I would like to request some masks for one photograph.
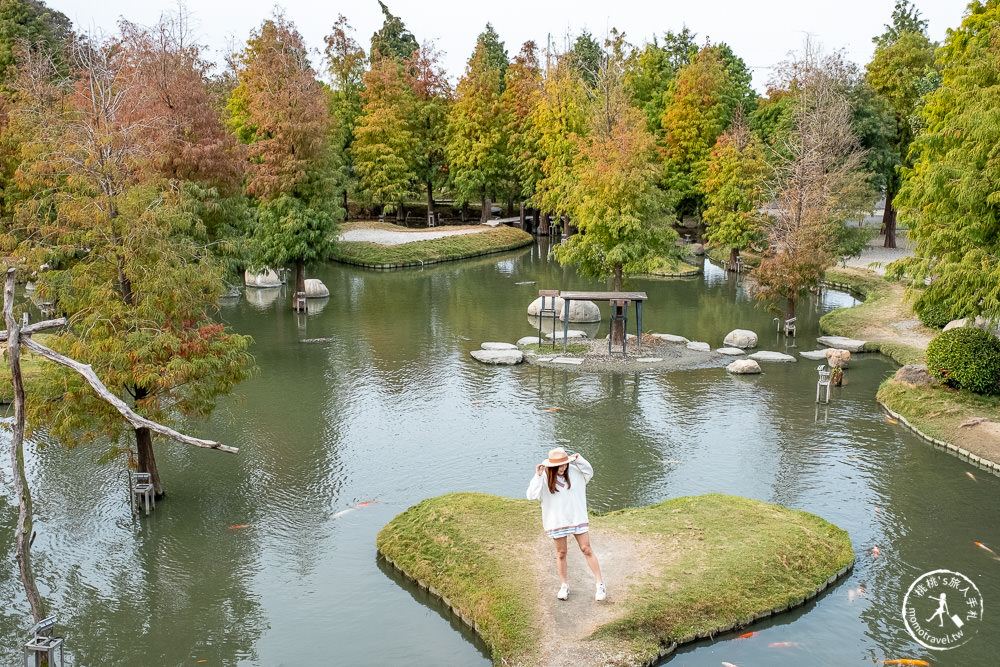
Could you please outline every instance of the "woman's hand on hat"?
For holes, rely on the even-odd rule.
[[[544,464],[540,463],[541,464],[536,465],[536,472],[537,476],[542,474],[545,467]]]
[[[576,461],[580,456],[580,454],[579,453],[575,453],[571,456],[571,460],[574,461]]]

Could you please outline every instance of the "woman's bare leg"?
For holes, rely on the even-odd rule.
[[[589,537],[589,533],[575,534],[575,536],[579,546],[595,578],[595,583],[602,583],[603,581],[598,559],[592,550]],[[565,559],[562,566],[565,570]]]
[[[555,544],[556,552],[557,569],[560,580],[562,584],[567,583],[567,537],[553,538]]]

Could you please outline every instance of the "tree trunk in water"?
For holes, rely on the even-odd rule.
[[[549,234],[550,228],[550,217],[548,213],[543,213],[541,217],[538,229],[538,234]]]
[[[135,433],[137,448],[137,472],[149,473],[154,487],[155,498],[160,498],[164,496],[163,488],[159,476],[154,454],[152,438],[152,432],[146,427],[135,428]],[[145,388],[136,387],[135,392],[136,407],[138,408],[139,402],[149,396]]]
[[[796,295],[792,295],[787,297],[786,304],[786,320],[795,317]]]
[[[883,230],[885,235],[884,248],[897,248],[895,240],[896,234],[896,220],[897,212],[895,208],[892,204],[893,197],[890,197],[887,189],[887,195],[885,207],[883,215]]]
[[[304,298],[305,290],[305,266],[302,260],[296,262],[295,267],[295,288],[293,296],[293,310],[305,312],[306,308],[304,301],[300,303],[297,297],[301,294]]]
[[[626,336],[624,321],[620,320],[613,320],[613,325],[610,333],[612,346],[617,346],[622,344]],[[622,264],[614,264],[612,291],[619,292],[622,290],[623,276]],[[622,307],[615,307],[614,315],[621,316],[626,314],[622,312]]]
[[[737,262],[739,255],[739,249],[735,247],[731,247],[730,255],[727,269],[730,271],[736,271],[737,266]]]
[[[31,563],[30,552],[32,537],[32,506],[30,492],[25,476],[23,446],[25,424],[24,405],[25,398],[20,363],[20,328],[13,315],[13,305],[15,286],[15,270],[10,268],[7,273],[4,295],[4,317],[8,334],[8,360],[11,370],[14,393],[14,423],[12,427],[11,458],[14,488],[18,499],[18,517],[16,529],[15,554],[21,580],[35,624],[45,617],[44,602],[38,591]]]

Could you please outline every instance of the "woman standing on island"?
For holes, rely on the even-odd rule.
[[[536,466],[535,474],[530,483],[526,493],[528,500],[541,500],[543,527],[549,537],[553,538],[556,550],[557,568],[561,583],[557,598],[564,601],[568,598],[569,590],[567,582],[567,536],[574,536],[595,578],[596,584],[595,600],[602,601],[607,597],[597,557],[590,546],[585,486],[593,476],[593,466],[578,453],[569,456],[563,448],[559,447],[550,451],[547,459]]]

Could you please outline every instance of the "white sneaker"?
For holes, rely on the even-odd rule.
[[[596,584],[596,588],[595,601],[604,601],[606,598],[606,589],[605,584],[602,582]]]
[[[568,600],[569,589],[567,583],[562,583],[560,588],[557,594],[557,598],[561,600]]]

